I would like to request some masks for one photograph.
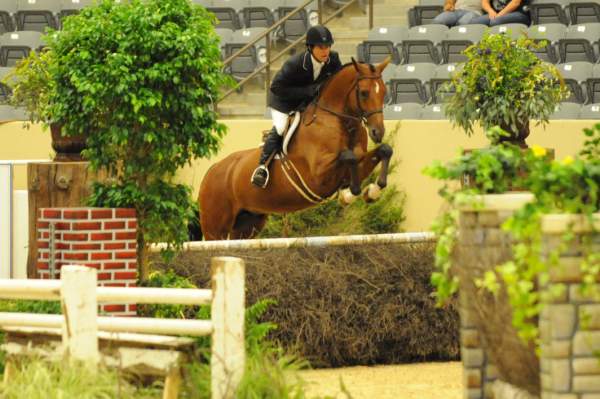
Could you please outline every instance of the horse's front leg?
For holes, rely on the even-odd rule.
[[[384,143],[367,153],[358,164],[359,176],[360,182],[370,175],[376,166],[381,162],[382,166],[377,181],[377,185],[371,183],[365,190],[364,197],[366,201],[372,201],[377,199],[380,194],[380,189],[387,187],[387,178],[389,171],[390,160],[393,154],[393,150],[391,146]]]
[[[349,204],[354,201],[355,197],[360,194],[361,190],[360,186],[361,180],[359,174],[358,159],[352,150],[346,149],[340,153],[338,160],[341,164],[348,168],[350,172],[350,185],[349,189],[342,190],[340,194],[340,201],[344,204]]]

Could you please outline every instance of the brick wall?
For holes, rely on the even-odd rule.
[[[38,277],[43,279],[60,278],[61,265],[72,264],[84,265],[98,269],[98,286],[119,286],[124,287],[135,286],[137,280],[136,241],[137,221],[134,209],[110,208],[40,208],[38,215],[38,254],[37,271]],[[100,312],[122,315],[135,315],[136,304],[101,304]],[[54,230],[54,237],[52,240],[49,233]],[[53,247],[54,251],[49,250]]]

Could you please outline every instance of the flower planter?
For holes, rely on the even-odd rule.
[[[81,155],[81,151],[86,148],[86,136],[82,135],[72,136],[63,136],[61,132],[61,125],[57,124],[51,124],[50,127],[52,140],[51,144],[56,153],[54,160],[56,162],[82,161],[84,160]]]
[[[546,303],[540,317],[542,399],[551,398],[600,398],[600,297],[596,295],[586,295],[579,290],[584,277],[581,267],[586,251],[600,254],[600,212],[593,215],[594,231],[588,219],[582,215],[553,214],[542,218],[542,227],[545,250],[550,252],[560,244],[563,234],[570,231],[574,233],[575,238],[567,245],[567,250],[560,254],[558,265],[550,269],[550,285],[562,284],[566,289],[560,297]],[[600,292],[599,276],[596,276],[596,290]],[[584,236],[589,243],[584,245]]]
[[[483,195],[478,197],[476,203],[460,205],[459,230],[459,240],[456,247],[453,274],[459,277],[461,329],[461,355],[464,369],[466,397],[475,399],[492,397],[493,381],[500,380],[535,395],[540,392],[539,371],[539,361],[536,355],[534,344],[526,345],[519,337],[516,330],[512,325],[512,311],[503,285],[496,296],[476,286],[475,279],[482,278],[485,272],[511,259],[512,255],[512,240],[509,234],[501,230],[501,224],[515,211],[534,198],[530,193],[507,194]]]

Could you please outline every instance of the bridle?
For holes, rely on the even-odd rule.
[[[321,96],[317,96],[313,102],[316,107],[343,119],[348,119],[365,124],[366,124],[368,118],[375,114],[383,113],[383,108],[371,111],[364,110],[361,105],[359,83],[362,80],[369,79],[378,80],[382,78],[380,74],[372,76],[365,76],[359,74],[345,97],[345,107],[347,107],[348,99],[353,89],[354,89],[356,97],[356,101],[359,112],[358,116],[351,114],[332,110],[318,103]]]

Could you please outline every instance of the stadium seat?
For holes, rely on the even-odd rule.
[[[65,17],[79,13],[82,8],[95,4],[93,0],[62,0],[61,2],[60,11],[58,15],[59,22],[62,27],[62,22]]]
[[[242,25],[239,14],[248,3],[246,0],[223,0],[216,2],[213,1],[213,5],[205,8],[213,13],[217,17],[218,21],[217,27],[222,28],[228,28],[234,30],[241,29]]]
[[[441,58],[437,50],[437,45],[443,41],[449,28],[444,25],[426,25],[424,26],[416,26],[409,29],[408,35],[408,39],[402,42],[402,63],[428,62],[439,63]]]
[[[559,64],[557,66],[564,78],[565,82],[571,93],[569,97],[562,101],[567,102],[575,102],[581,104],[585,104],[585,91],[581,88],[589,79],[593,78],[593,64],[586,62],[572,62],[574,63]]]
[[[405,27],[378,27],[371,30],[368,35],[367,40],[357,46],[357,56],[360,61],[370,63],[376,63],[381,61],[388,56],[392,56],[392,63],[399,64],[401,61],[400,51],[398,49],[402,41],[408,38],[408,29]]]
[[[592,77],[588,78],[585,85],[587,94],[587,99],[588,103],[596,104],[600,102],[600,64],[596,64],[593,66]]]
[[[22,31],[33,31],[44,32],[48,28],[58,29],[58,26],[56,18],[60,12],[61,6],[60,0],[17,0],[17,10],[15,17],[17,30]]]
[[[442,63],[452,63],[461,62],[466,60],[466,56],[462,53],[466,48],[480,40],[486,28],[484,25],[476,24],[471,25],[455,26],[448,31],[445,38],[441,43]]]
[[[241,80],[252,73],[258,66],[266,61],[266,37],[248,49],[230,63],[225,70],[237,80]],[[230,42],[225,44],[224,56],[227,58],[242,48],[248,43],[262,33],[266,31],[266,28],[251,28],[234,31]]]
[[[245,28],[260,27],[268,27],[272,26],[275,20],[273,13],[278,7],[280,1],[274,0],[249,0],[249,4],[242,9],[243,20]]]
[[[490,28],[490,33],[495,34],[508,34],[511,38],[516,39],[523,35],[523,34],[527,32],[528,26],[523,24],[514,23],[512,24],[507,24],[494,26]]]
[[[578,24],[587,23],[600,22],[600,5],[597,1],[587,0],[571,0],[568,6],[569,13],[570,19],[572,24]]]
[[[597,59],[593,44],[597,44],[600,37],[600,23],[588,23],[590,24],[569,25],[565,38],[559,41],[559,46],[560,62],[564,62],[586,61],[595,63]]]
[[[577,118],[578,119],[600,119],[600,104],[588,104],[590,105],[585,105],[581,107],[580,112]]]
[[[395,69],[394,74],[389,83],[391,103],[395,104],[402,103],[418,103],[425,104],[429,102],[429,96],[426,85],[429,80],[435,75],[436,65],[429,63],[416,63],[414,64],[400,65]]]
[[[405,103],[401,104],[397,104],[385,106],[383,111],[385,119],[397,120],[410,119],[421,119],[421,115],[423,110],[423,105],[416,103]]]
[[[451,76],[457,71],[459,67],[454,64],[447,64],[443,65],[437,65],[435,73],[432,79],[431,78],[429,84],[431,95],[431,102],[434,104],[438,104],[443,103],[445,97],[451,94],[450,92],[442,92],[441,90],[443,86],[451,81]]]
[[[11,0],[13,1],[0,2],[0,35],[7,32],[11,32],[15,30],[15,25],[14,21],[13,16],[16,12],[16,0]]]
[[[310,25],[310,20],[309,15],[315,14],[318,22],[318,12],[313,12],[313,10],[304,8],[298,13],[286,20],[279,30],[278,35],[284,40],[288,42],[293,42],[306,33]],[[281,19],[303,4],[305,2],[301,0],[285,0],[277,9],[277,19]]]
[[[444,0],[420,0],[418,5],[413,7],[408,10],[408,17],[409,27],[412,27],[421,25],[430,24],[436,16],[443,12]]]
[[[428,120],[444,120],[448,119],[445,114],[444,110],[444,106],[440,104],[431,104],[433,105],[428,105],[423,108],[421,116],[421,119]]]
[[[569,0],[535,0],[528,4],[532,25],[556,23],[560,23],[566,25],[569,23],[564,7],[569,3]]]
[[[546,62],[557,63],[559,59],[557,51],[558,41],[566,37],[566,25],[555,23],[550,24],[534,25],[528,29],[528,36],[537,42],[546,41],[547,45],[543,48],[531,50],[541,59]]]
[[[27,56],[31,50],[36,50],[43,46],[42,35],[40,32],[34,31],[21,31],[19,32],[10,32],[0,35],[0,66],[13,66],[21,59]]]
[[[582,107],[580,104],[569,102],[564,102],[557,105],[554,113],[550,115],[549,119],[579,119]]]

